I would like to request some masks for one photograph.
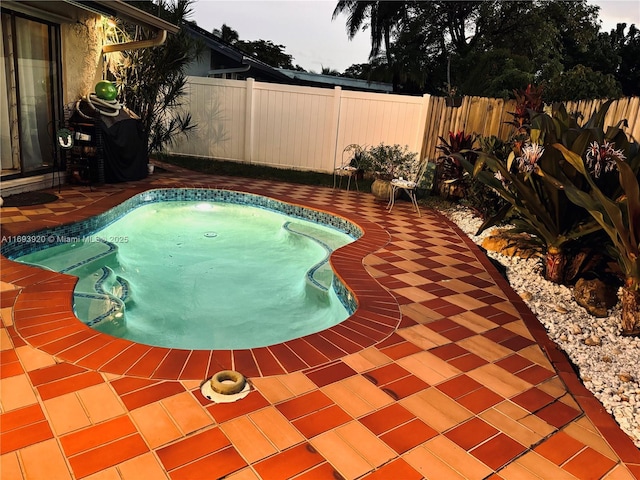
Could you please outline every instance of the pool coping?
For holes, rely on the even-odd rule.
[[[14,301],[14,323],[16,330],[27,343],[68,363],[106,373],[162,380],[204,380],[220,370],[236,369],[248,377],[270,376],[311,369],[325,365],[375,344],[380,344],[394,333],[402,318],[399,305],[394,296],[375,281],[366,270],[363,264],[364,257],[384,247],[390,240],[389,234],[380,226],[361,217],[328,208],[300,204],[287,197],[247,191],[251,195],[263,195],[278,201],[336,216],[353,223],[364,232],[357,240],[334,251],[330,257],[330,262],[340,282],[352,291],[358,305],[357,310],[345,320],[327,329],[292,340],[265,347],[233,350],[193,350],[150,346],[111,336],[92,329],[75,317],[72,306],[76,277],[14,262],[2,256],[2,280],[20,285],[22,289]],[[18,235],[75,223],[105,212],[134,196],[156,188],[151,187],[130,190],[97,205],[91,205],[56,218],[57,222],[47,221],[45,225],[19,224],[18,228],[10,228],[10,235]],[[215,188],[207,185],[188,185],[175,188]]]

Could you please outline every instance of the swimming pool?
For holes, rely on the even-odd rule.
[[[34,235],[42,238],[26,248],[3,247],[3,253],[18,261],[39,265],[80,277],[74,295],[74,308],[78,317],[100,331],[141,343],[176,348],[199,349],[239,349],[269,345],[323,330],[341,322],[356,310],[355,299],[339,278],[335,278],[328,262],[330,252],[363,234],[355,224],[336,216],[260,196],[221,190],[187,189],[159,189],[141,194],[106,213],[83,222]]]

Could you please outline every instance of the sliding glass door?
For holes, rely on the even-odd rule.
[[[54,138],[57,122],[58,87],[59,79],[57,60],[59,36],[57,26],[2,11],[2,61],[0,67],[0,128],[2,177],[24,176],[49,170],[53,165],[55,143]]]

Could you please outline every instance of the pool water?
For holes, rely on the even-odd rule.
[[[82,241],[73,241],[22,256],[16,260],[79,276],[74,295],[74,309],[79,318],[102,332],[144,344],[184,349],[240,349],[271,345],[326,329],[346,319],[350,314],[332,287],[333,273],[328,262],[330,252],[354,240],[351,236],[336,229],[253,206],[216,202],[170,201],[142,205]]]

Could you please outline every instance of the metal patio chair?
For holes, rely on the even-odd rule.
[[[416,161],[412,167],[410,177],[406,179],[402,177],[391,179],[391,193],[388,205],[387,206],[389,213],[395,204],[395,198],[398,190],[402,190],[407,193],[419,217],[421,217],[421,213],[416,198],[416,190],[420,187],[420,182],[426,170],[429,163],[427,159],[422,161]]]
[[[343,149],[341,162],[340,166],[334,168],[333,188],[336,189],[336,181],[339,177],[338,188],[341,188],[342,181],[343,177],[347,177],[347,191],[350,190],[351,179],[354,178],[356,189],[358,192],[359,190],[357,179],[360,167],[359,163],[365,150],[358,144],[350,144]]]

